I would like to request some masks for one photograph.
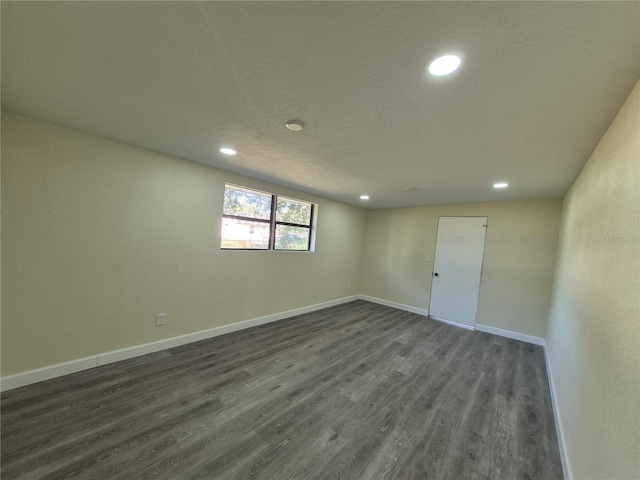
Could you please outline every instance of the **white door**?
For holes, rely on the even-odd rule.
[[[484,250],[487,217],[440,217],[438,226],[429,315],[449,321],[471,326],[475,325],[477,307]]]

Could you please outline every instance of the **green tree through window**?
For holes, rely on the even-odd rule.
[[[312,229],[314,205],[308,202],[249,189],[233,185],[226,184],[225,188],[221,242],[221,249],[283,250],[302,251],[311,251]]]
[[[278,197],[276,207],[276,218],[275,241],[274,248],[280,250],[308,250],[310,242],[312,205],[308,203],[284,197]]]
[[[271,209],[272,195],[245,189],[238,187],[234,187],[226,186],[224,197],[224,214],[244,217],[249,218],[256,218],[265,220],[269,220],[271,215]]]

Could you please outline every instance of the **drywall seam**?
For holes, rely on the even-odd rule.
[[[5,391],[36,383],[119,361],[210,338],[261,325],[353,301],[358,299],[358,295],[351,296],[325,302],[230,324],[131,347],[103,353],[96,355],[23,372],[5,377],[0,380],[0,391]]]
[[[569,460],[568,451],[564,440],[565,436],[563,430],[558,403],[556,396],[556,391],[551,368],[547,349],[545,344],[544,353],[545,351],[545,361],[549,386],[551,395],[552,406],[556,428],[558,444],[559,445],[560,455],[563,472],[564,480],[573,480],[573,475]]]

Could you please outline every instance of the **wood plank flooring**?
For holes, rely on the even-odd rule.
[[[6,392],[2,396],[1,478],[5,480],[76,479],[142,480],[249,479],[289,480],[314,479],[560,479],[562,473],[542,348],[489,334],[464,330],[414,314],[363,301],[357,301],[308,314]]]

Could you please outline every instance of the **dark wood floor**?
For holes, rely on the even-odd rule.
[[[410,313],[362,301],[357,301],[302,316],[79,373],[3,393],[2,402],[1,479],[267,479],[272,480],[327,479],[562,479],[562,474],[542,348],[484,333],[463,330]]]

